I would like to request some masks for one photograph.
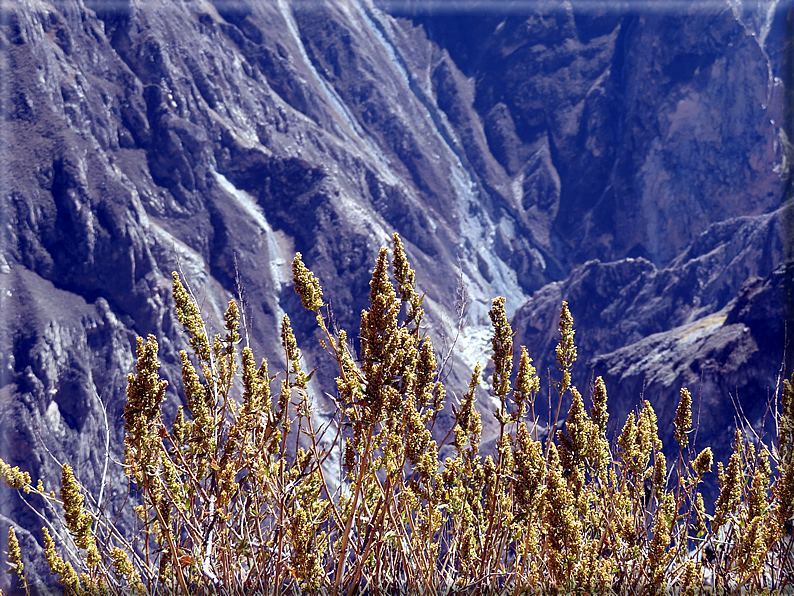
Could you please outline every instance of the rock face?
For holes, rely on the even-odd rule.
[[[730,395],[738,399],[753,424],[774,387],[783,352],[781,326],[787,312],[789,211],[781,208],[790,180],[792,124],[787,37],[792,12],[773,0],[725,4],[693,2],[684,12],[624,12],[592,0],[540,3],[519,11],[514,5],[465,3],[453,11],[438,3],[353,0],[130,2],[21,0],[1,7],[0,164],[2,180],[0,282],[0,457],[56,483],[60,462],[73,461],[84,484],[99,486],[108,437],[118,459],[126,374],[133,369],[135,336],[158,335],[164,374],[171,381],[166,416],[180,401],[178,354],[186,342],[172,314],[170,272],[179,269],[195,291],[211,327],[218,328],[226,303],[243,288],[250,344],[277,369],[283,365],[277,330],[283,313],[289,312],[310,368],[318,366],[316,393],[330,390],[333,372],[316,346],[313,318],[303,312],[291,286],[290,261],[297,250],[321,280],[338,324],[355,335],[377,249],[399,231],[426,296],[430,336],[453,337],[459,279],[471,300],[447,385],[456,391],[466,385],[474,361],[486,359],[489,299],[504,294],[519,337],[544,371],[549,365],[561,299],[569,300],[579,329],[580,367],[574,379],[585,386],[592,371],[606,375],[616,421],[635,405],[644,386],[663,422],[674,411],[681,383],[727,414],[702,424],[701,434],[722,442],[731,432]],[[38,549],[40,521],[4,486],[0,491],[0,522],[21,521],[23,549]],[[112,466],[111,486],[124,486],[122,471]],[[40,559],[28,567],[35,577],[46,577]]]
[[[728,461],[737,424],[747,433],[775,437],[775,427],[767,409],[773,402],[781,381],[781,371],[791,371],[791,355],[786,352],[785,327],[792,325],[791,299],[792,265],[781,265],[793,220],[790,205],[766,215],[731,219],[713,225],[668,266],[660,269],[641,257],[605,263],[595,260],[576,267],[565,281],[551,283],[536,293],[515,315],[516,342],[528,346],[539,370],[555,374],[554,349],[556,345],[555,325],[561,300],[566,300],[576,319],[578,358],[574,374],[586,396],[596,375],[604,378],[610,399],[610,434],[617,438],[629,412],[638,410],[643,400],[650,400],[660,420],[660,435],[669,455],[678,453],[672,425],[681,387],[688,387],[692,393],[697,430],[695,448],[713,447],[717,461]],[[716,498],[713,482],[705,494]],[[570,402],[563,403],[562,411],[566,412]]]

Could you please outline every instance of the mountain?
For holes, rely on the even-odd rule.
[[[519,342],[527,344],[541,371],[551,371],[560,301],[570,301],[581,353],[573,381],[586,388],[594,373],[606,375],[614,425],[643,397],[651,399],[666,430],[684,383],[703,403],[699,444],[719,440],[718,459],[725,459],[737,399],[756,428],[767,400],[775,395],[790,307],[790,174],[792,159],[792,7],[776,0],[664,3],[594,0],[549,1],[175,0],[21,0],[3,3],[0,24],[0,158],[2,187],[0,277],[0,457],[57,486],[60,462],[72,461],[85,485],[98,487],[105,464],[106,439],[119,460],[126,375],[134,368],[135,336],[158,335],[168,388],[167,417],[180,402],[179,350],[187,346],[169,296],[171,272],[178,269],[197,295],[211,328],[219,330],[226,302],[243,292],[248,341],[276,372],[285,366],[278,330],[285,311],[292,320],[321,404],[334,374],[318,345],[315,325],[292,290],[290,262],[298,250],[322,283],[337,324],[355,336],[377,250],[399,231],[425,297],[428,330],[441,356],[452,346],[459,318],[463,324],[446,381],[449,391],[462,392],[475,362],[488,359],[490,299],[504,294]],[[20,520],[22,549],[40,553],[40,521],[7,487],[1,487],[0,521]],[[123,470],[110,465],[113,504],[125,499]],[[461,291],[469,298],[463,318],[454,308]],[[486,439],[495,434],[496,423],[486,414]],[[40,558],[27,569],[46,578]],[[482,411],[493,410],[483,389]]]

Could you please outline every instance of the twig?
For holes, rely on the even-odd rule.
[[[97,506],[100,508],[103,498],[105,483],[108,469],[110,436],[108,423],[106,409],[95,387],[93,393],[100,405],[102,411],[106,437],[105,444],[105,454],[103,470],[100,486],[100,492],[97,501]]]
[[[463,275],[463,270],[460,256],[458,256],[459,273],[458,278],[458,283],[456,287],[456,294],[455,309],[457,317],[457,323],[455,336],[445,355],[442,358],[441,363],[438,368],[438,373],[437,377],[440,382],[444,383],[447,379],[453,368],[448,371],[445,370],[452,356],[453,352],[462,332],[468,321],[466,311],[470,302],[467,287]],[[447,348],[444,344],[443,348]]]
[[[240,311],[242,322],[242,326],[245,336],[245,347],[250,347],[249,329],[246,315],[247,305],[245,298],[245,294],[238,267],[237,254],[235,250],[233,254],[234,256],[235,283],[237,294],[237,299],[240,305]]]

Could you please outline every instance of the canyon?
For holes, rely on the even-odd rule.
[[[278,372],[286,368],[278,330],[284,313],[291,317],[319,409],[328,410],[335,370],[318,343],[319,331],[292,288],[291,261],[297,251],[320,280],[337,326],[356,336],[377,252],[399,232],[425,298],[426,325],[440,358],[451,353],[444,381],[451,396],[464,392],[475,363],[489,361],[491,298],[504,295],[518,344],[526,345],[546,386],[556,377],[554,353],[561,302],[571,305],[579,351],[573,379],[588,401],[594,377],[603,374],[610,397],[610,433],[618,434],[627,414],[648,398],[657,412],[662,440],[672,449],[672,421],[682,385],[691,389],[699,415],[697,446],[713,445],[718,462],[728,460],[736,424],[769,443],[782,374],[791,374],[792,264],[793,13],[791,5],[774,0],[649,3],[611,1],[237,0],[19,0],[3,4],[0,25],[0,227],[0,457],[57,487],[61,462],[72,462],[86,487],[99,487],[107,443],[114,459],[123,459],[123,412],[127,375],[134,370],[136,336],[158,336],[163,377],[169,380],[166,419],[182,404],[179,353],[188,343],[172,309],[171,271],[178,271],[194,291],[210,329],[219,332],[228,300],[243,297],[246,342]],[[36,515],[6,486],[0,487],[0,526],[15,523],[33,578],[47,578]],[[486,373],[479,395],[486,443],[497,435]],[[127,495],[122,467],[110,465],[108,498],[118,505]],[[0,587],[12,593],[11,575],[2,577]],[[448,415],[438,427],[444,434],[454,420]]]

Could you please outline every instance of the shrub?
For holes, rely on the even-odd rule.
[[[710,448],[685,458],[692,424],[690,392],[683,388],[674,423],[679,455],[669,468],[658,437],[656,416],[650,402],[628,417],[615,444],[607,440],[607,390],[601,378],[596,379],[589,412],[569,373],[576,357],[572,316],[563,302],[556,361],[562,378],[553,386],[560,403],[567,392],[572,398],[564,430],[542,433],[533,409],[541,384],[525,347],[513,381],[513,337],[501,297],[492,301],[493,394],[498,401],[499,436],[493,454],[480,454],[482,423],[475,401],[483,367],[477,365],[457,408],[452,405],[453,427],[442,439],[433,431],[446,399],[431,340],[422,332],[422,299],[399,237],[395,235],[390,279],[387,249],[381,249],[372,277],[369,309],[361,313],[360,355],[354,354],[345,331],[330,331],[320,284],[297,255],[293,263],[295,287],[305,307],[315,313],[325,351],[338,365],[336,414],[319,428],[300,351],[286,315],[280,335],[288,369],[277,385],[264,360],[258,365],[250,348],[239,349],[239,313],[235,301],[228,303],[224,333],[210,338],[195,301],[174,273],[173,288],[177,316],[188,334],[192,353],[181,352],[185,403],[169,428],[160,416],[167,383],[159,377],[157,338],[138,339],[136,372],[129,375],[125,411],[125,470],[139,527],[124,531],[101,505],[89,508],[71,466],[63,465],[60,498],[19,470],[0,461],[0,475],[23,498],[32,492],[57,509],[58,522],[42,529],[46,561],[68,594],[178,593],[378,593],[384,591],[637,594],[728,592],[742,585],[750,592],[792,590],[791,520],[794,515],[794,389],[785,381],[779,416],[777,445],[755,447],[739,431],[728,467],[719,466],[720,493],[710,516],[698,488],[713,466]],[[30,591],[13,526],[8,533],[8,559],[22,589]],[[451,444],[454,455],[440,461],[439,448]],[[334,475],[332,461],[344,464],[345,478]]]

